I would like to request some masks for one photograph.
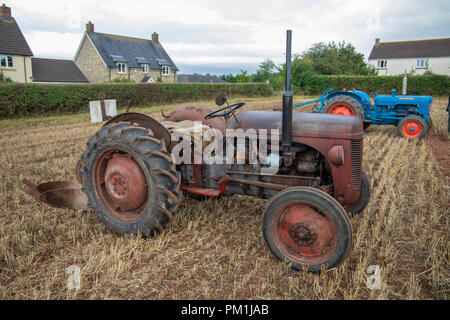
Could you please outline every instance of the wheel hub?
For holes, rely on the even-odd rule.
[[[117,211],[125,211],[134,210],[143,205],[146,199],[147,187],[145,175],[140,168],[137,162],[127,155],[114,154],[111,159],[109,159],[105,174],[105,181],[107,193],[112,201],[117,207]]]
[[[334,114],[343,115],[347,115],[349,116],[354,115],[353,109],[351,107],[344,103],[340,103],[333,105],[329,112],[329,113]]]
[[[275,230],[276,236],[280,242],[292,250],[304,257],[319,257],[325,254],[330,243],[336,238],[336,234],[331,222],[325,217],[315,211],[311,206],[300,204],[288,208],[284,208],[279,211],[279,217],[281,220],[276,225]],[[281,214],[286,211],[283,218]]]
[[[421,131],[421,126],[417,123],[414,121],[409,121],[404,124],[402,129],[405,136],[410,138],[414,138],[420,135]]]
[[[300,246],[311,246],[317,239],[317,233],[310,227],[313,227],[305,223],[297,223],[293,225],[290,228],[289,234],[294,242]]]

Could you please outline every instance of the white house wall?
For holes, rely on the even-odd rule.
[[[450,76],[450,57],[439,57],[435,58],[428,58],[428,68],[416,68],[418,58],[407,58],[387,59],[387,67],[383,69],[377,69],[377,61],[381,60],[383,59],[372,59],[368,60],[369,65],[374,66],[378,71],[378,75],[396,75],[403,74],[405,70],[409,73],[413,71],[415,75],[416,74],[423,74],[427,69],[437,74],[446,75]]]

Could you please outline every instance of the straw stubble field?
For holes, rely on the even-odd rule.
[[[67,209],[56,209],[36,201],[21,191],[21,179],[27,178],[35,182],[55,180],[74,180],[74,168],[88,138],[101,127],[97,124],[89,124],[87,116],[56,118],[35,122],[19,121],[0,125],[0,295],[0,299],[274,299],[447,299],[449,291],[449,178],[435,158],[430,144],[439,140],[441,157],[445,161],[449,146],[444,99],[437,99],[432,106],[434,125],[430,136],[420,141],[410,141],[397,137],[395,127],[373,126],[365,133],[363,168],[368,175],[372,186],[372,198],[363,213],[351,218],[353,230],[353,247],[348,259],[339,268],[316,274],[295,271],[274,259],[265,246],[261,232],[261,217],[267,200],[241,196],[224,197],[218,200],[198,201],[187,197],[181,203],[178,216],[162,234],[150,239],[131,236],[120,237],[109,232],[92,211],[84,212]],[[78,291],[67,289],[67,268],[72,265],[80,267],[81,287]],[[372,290],[367,287],[369,265],[378,265],[381,269],[381,288]],[[281,103],[277,100],[248,103],[247,109],[271,109]],[[161,119],[159,112],[152,112],[152,116]]]

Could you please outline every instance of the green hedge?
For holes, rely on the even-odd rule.
[[[12,84],[0,84],[0,119],[37,115],[48,115],[84,112],[89,110],[89,101],[98,99],[98,92],[103,91],[108,99],[116,99],[118,106],[125,106],[130,98],[132,106],[143,105],[167,104],[178,102],[212,99],[219,92],[225,92],[229,97],[238,96],[268,96],[272,94],[272,89],[267,84],[185,84],[175,83],[167,84],[163,83],[147,84],[59,84]]]
[[[346,90],[356,89],[371,94],[380,89],[383,88],[379,93],[390,93],[393,88],[397,89],[398,93],[402,91],[403,75],[399,76],[310,76],[305,78],[301,86],[294,89],[299,93],[310,95],[317,95],[329,88],[337,90],[348,89]],[[408,76],[407,93],[413,95],[449,95],[450,91],[450,77],[443,75],[426,75],[416,76]]]

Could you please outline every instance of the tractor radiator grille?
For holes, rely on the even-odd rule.
[[[358,188],[360,187],[361,175],[361,156],[362,140],[358,140],[356,141],[352,141],[351,144],[351,162],[350,183],[350,188]]]

